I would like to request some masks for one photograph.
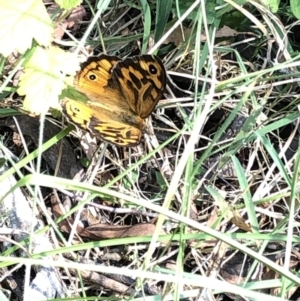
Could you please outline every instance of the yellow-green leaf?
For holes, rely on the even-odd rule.
[[[45,49],[37,47],[34,53],[25,66],[24,73],[20,78],[20,82],[19,89],[16,91],[21,95],[26,95],[23,104],[24,109],[35,115],[45,114],[51,108],[60,109],[59,98],[58,98],[62,91],[66,86],[64,82],[64,78],[63,74],[67,74],[74,75],[79,68],[79,63],[75,56],[56,47],[52,47]]]
[[[42,1],[43,0],[9,0],[11,1],[4,0],[0,0],[0,53],[6,57],[16,50],[20,53],[24,53],[32,44],[32,40],[35,39],[37,43],[43,46],[49,46],[52,40],[53,26],[50,18]]]
[[[82,3],[82,0],[55,0],[56,3],[62,8],[66,10],[70,10],[74,8],[75,8]]]
[[[259,2],[268,9],[270,9],[272,13],[276,13],[278,10],[280,2],[280,0],[260,0]]]
[[[299,0],[290,0],[290,4],[292,13],[293,13],[296,18],[300,19],[300,5]]]

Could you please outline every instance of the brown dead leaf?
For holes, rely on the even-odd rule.
[[[190,28],[183,26],[182,27],[178,27],[174,29],[172,33],[166,38],[164,42],[165,44],[172,43],[177,46],[183,42],[190,36],[192,32]],[[223,27],[219,29],[216,33],[216,37],[218,38],[223,37],[231,37],[236,35],[240,33],[235,30],[234,30],[227,26],[223,26]],[[205,34],[201,34],[201,41],[206,41],[207,38]],[[169,27],[167,30],[170,29]]]
[[[57,24],[57,25],[54,32],[54,39],[57,40],[61,40],[66,30],[72,28],[74,33],[75,32],[80,28],[80,23],[85,15],[86,15],[86,11],[83,6],[80,5],[71,11],[71,12],[67,18],[61,22]]]
[[[155,224],[145,223],[143,224],[138,224],[130,226],[121,226],[115,225],[99,224],[93,225],[82,230],[78,234],[84,237],[92,238],[97,240],[103,238],[107,239],[112,238],[137,237],[135,236],[152,236],[155,230]],[[167,234],[162,230],[161,235]]]
[[[85,228],[78,225],[76,229],[79,236],[93,240],[105,239],[116,238],[133,237],[138,236],[152,236],[155,230],[155,225],[150,223],[138,224],[130,226],[126,226],[111,225],[98,223]],[[73,224],[73,218],[68,218],[59,223],[59,227],[62,232],[69,233],[71,232],[71,228]],[[63,211],[60,205],[55,196],[52,196],[51,199],[53,209],[53,213],[55,216],[57,218],[63,215]],[[162,235],[167,234],[162,228],[160,234]]]
[[[233,216],[231,220],[232,223],[241,229],[247,232],[252,232],[252,231],[251,227],[247,224],[243,218],[239,213],[238,211],[234,210],[233,212]]]
[[[218,217],[218,210],[219,210],[217,206],[216,205],[210,214],[210,216],[207,221],[207,227],[211,228],[213,224],[217,221]],[[220,229],[220,225],[219,223],[218,228],[214,228],[215,230],[219,230]]]

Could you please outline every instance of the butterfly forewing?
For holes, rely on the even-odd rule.
[[[147,118],[153,111],[158,101],[162,98],[166,83],[166,74],[165,69],[161,61],[158,57],[150,55],[144,55],[125,59],[117,63],[112,70],[112,75],[111,82],[113,86],[117,82],[121,93],[128,103],[130,109],[142,118]]]
[[[111,78],[111,72],[113,68],[120,60],[119,58],[115,56],[102,55],[99,57],[90,57],[81,67],[81,71],[76,75],[75,80],[75,86],[77,90],[83,93],[89,97],[98,96],[105,93],[105,88],[108,82]]]

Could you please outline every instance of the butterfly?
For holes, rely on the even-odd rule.
[[[101,139],[119,146],[134,146],[139,144],[141,140],[142,132],[145,126],[145,120],[153,111],[156,105],[163,95],[166,85],[166,72],[163,64],[157,56],[151,55],[147,55],[135,56],[123,59],[116,56],[111,56],[103,54],[98,57],[91,57],[83,64],[81,69],[75,77],[74,84],[75,89],[84,95],[88,100],[86,103],[68,98],[64,98],[61,103],[63,112],[69,122],[74,124],[82,129],[90,132]]]

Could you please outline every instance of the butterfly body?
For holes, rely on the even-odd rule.
[[[159,58],[149,55],[136,56],[122,60],[115,56],[102,55],[96,58],[91,58],[84,64],[82,69],[75,78],[74,84],[76,89],[87,97],[88,101],[85,103],[67,98],[62,101],[62,105],[63,111],[69,121],[83,129],[88,130],[97,136],[104,140],[120,146],[133,146],[139,144],[145,123],[144,119],[151,114],[159,100],[163,95],[166,83],[166,73],[163,65]]]

